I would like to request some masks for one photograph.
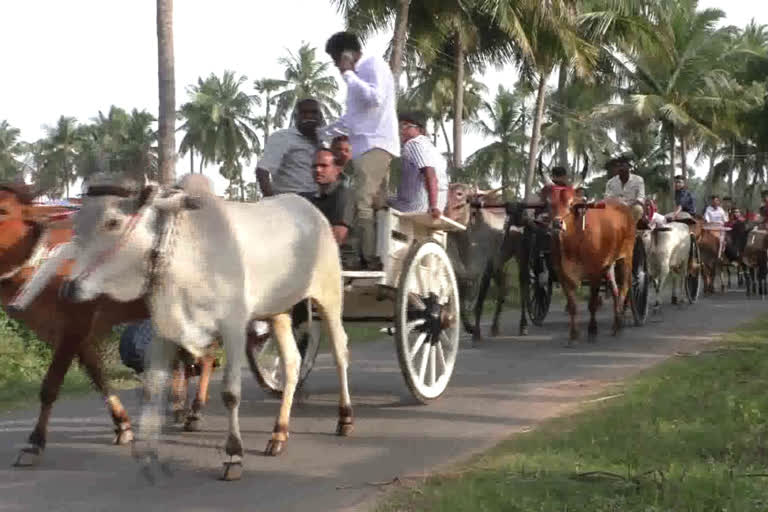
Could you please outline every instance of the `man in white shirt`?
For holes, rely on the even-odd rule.
[[[390,164],[392,159],[400,156],[400,146],[396,108],[396,98],[394,78],[386,61],[380,56],[362,56],[360,41],[354,33],[338,32],[327,41],[326,50],[341,73],[347,85],[347,95],[345,113],[324,131],[326,137],[346,132],[352,147],[355,200],[362,247],[362,254],[368,269],[381,269],[381,263],[376,255],[375,210],[385,206],[388,193]]]
[[[710,224],[715,224],[724,225],[728,220],[728,216],[724,209],[722,208],[720,199],[718,195],[711,195],[711,205],[707,206],[704,215],[705,221]]]
[[[389,200],[389,205],[402,212],[429,212],[432,217],[436,219],[440,217],[447,201],[448,183],[446,171],[446,160],[425,134],[426,116],[418,112],[406,112],[399,115],[400,128],[400,138],[403,143],[401,160],[402,168],[397,194]]]
[[[624,156],[610,159],[605,165],[606,170],[613,176],[606,184],[606,188],[605,197],[617,199],[628,205],[632,208],[632,213],[635,220],[638,221],[643,217],[645,197],[645,189],[643,177],[630,172],[630,159]]]

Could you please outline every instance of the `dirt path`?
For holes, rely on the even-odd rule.
[[[394,477],[421,474],[476,452],[511,434],[573,408],[605,386],[659,362],[678,351],[692,351],[728,330],[768,312],[768,302],[745,301],[739,292],[687,307],[666,307],[663,322],[627,329],[619,340],[610,337],[608,319],[601,321],[599,343],[565,350],[566,319],[560,306],[555,306],[544,328],[534,328],[528,338],[501,337],[478,349],[462,348],[452,383],[444,398],[428,406],[415,405],[406,390],[390,340],[352,347],[350,380],[357,421],[355,434],[346,440],[333,436],[337,400],[335,374],[328,354],[321,354],[304,396],[294,409],[291,439],[285,453],[276,459],[261,456],[278,409],[277,401],[264,395],[246,372],[241,426],[246,447],[245,474],[241,482],[225,483],[216,480],[223,457],[225,422],[215,382],[204,433],[190,435],[171,428],[164,437],[162,456],[172,461],[174,476],[151,488],[139,476],[127,448],[110,446],[110,422],[98,397],[61,401],[55,408],[48,448],[42,466],[30,470],[9,467],[34,423],[35,408],[0,416],[0,511],[37,510],[136,512],[183,510],[190,512],[222,510],[300,511],[365,510],[383,487],[370,484],[391,481]],[[137,417],[136,391],[122,394],[130,413]],[[516,333],[517,314],[507,313],[504,333]]]

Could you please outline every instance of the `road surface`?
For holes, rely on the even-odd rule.
[[[505,336],[488,341],[482,348],[470,348],[464,340],[453,379],[443,399],[427,406],[416,405],[405,388],[391,340],[351,346],[350,380],[357,426],[352,438],[334,437],[337,406],[337,385],[330,355],[321,353],[304,395],[294,408],[291,437],[284,453],[276,459],[262,456],[278,411],[278,401],[263,394],[246,370],[244,380],[241,425],[246,451],[244,478],[238,482],[218,482],[226,425],[219,397],[219,382],[213,382],[204,433],[190,434],[171,426],[164,435],[161,456],[170,461],[175,474],[150,487],[139,475],[128,448],[111,446],[111,423],[97,395],[59,401],[54,409],[47,450],[40,467],[19,469],[10,467],[33,425],[37,407],[0,414],[0,511],[172,511],[295,511],[368,510],[383,488],[372,484],[400,477],[422,474],[461,459],[552,416],[568,412],[607,386],[680,352],[691,352],[728,330],[768,312],[768,302],[744,300],[742,293],[732,292],[689,307],[665,306],[662,320],[640,328],[627,328],[619,339],[609,335],[610,320],[602,315],[598,342],[565,349],[567,326],[562,306],[555,304],[544,327],[531,329],[530,337]],[[132,417],[137,417],[137,392],[133,390],[121,394]],[[505,314],[505,334],[516,333],[517,311]]]

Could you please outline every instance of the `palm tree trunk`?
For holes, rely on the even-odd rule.
[[[685,139],[681,134],[680,139],[681,161],[681,173],[683,177],[687,180],[687,145]]]
[[[545,96],[546,88],[547,74],[542,72],[539,77],[539,82],[537,94],[536,109],[530,144],[528,172],[526,177],[525,190],[525,199],[529,199],[533,194],[533,185],[537,162],[536,159],[538,152],[541,125],[544,112]]]
[[[447,133],[443,119],[441,117],[440,121],[440,125],[445,141],[447,152],[448,153],[450,158],[452,159],[452,153],[451,149],[450,140]]]
[[[270,101],[271,99],[268,91],[266,97],[265,115],[264,138],[264,146],[266,146],[266,143],[269,136],[270,126]]]
[[[510,189],[510,182],[509,175],[510,171],[509,166],[509,158],[505,155],[502,160],[502,174],[501,178],[502,194],[502,199],[504,202],[508,201]]]
[[[715,161],[716,157],[714,147],[710,155],[709,164],[709,169],[706,180],[705,187],[705,192],[704,197],[705,201],[709,197],[714,193],[714,173]]]
[[[203,170],[204,160],[201,154],[200,158],[199,169],[199,173],[202,174],[203,174]]]
[[[459,169],[462,165],[462,127],[464,82],[464,53],[462,33],[459,26],[456,35],[456,53],[455,58],[456,74],[454,88],[454,114],[453,133],[454,143],[453,158],[454,168]]]
[[[194,174],[194,149],[190,149],[190,173],[193,174]]]
[[[568,127],[566,123],[566,115],[563,107],[565,103],[565,91],[567,84],[568,65],[564,58],[559,68],[558,85],[558,92],[557,96],[561,107],[559,117],[560,128],[558,136],[558,165],[568,169]]]
[[[732,198],[734,193],[733,178],[733,173],[735,169],[736,163],[736,159],[735,154],[736,150],[734,141],[732,141],[731,146],[731,159],[729,167],[728,185],[729,189],[729,194]]]
[[[402,70],[403,54],[407,33],[408,15],[410,0],[398,0],[398,11],[396,15],[394,36],[393,41],[393,47],[390,64],[396,88],[399,89],[399,78]]]
[[[669,184],[670,184],[670,192],[669,197],[670,205],[669,210],[673,209],[675,203],[674,199],[675,195],[674,182],[674,177],[676,174],[676,155],[675,146],[676,142],[675,139],[674,126],[670,125],[669,130],[670,151],[671,173]]]
[[[159,98],[158,134],[159,171],[161,183],[169,185],[175,181],[175,88],[174,65],[173,30],[173,0],[156,0],[157,14],[158,62]]]

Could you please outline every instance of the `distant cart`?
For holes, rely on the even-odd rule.
[[[459,321],[460,317],[458,287],[453,268],[445,250],[448,231],[464,231],[464,226],[444,217],[433,219],[428,213],[404,213],[385,208],[377,213],[377,252],[383,263],[383,271],[343,271],[344,301],[344,322],[375,322],[394,326],[394,338],[399,364],[408,387],[417,400],[426,403],[441,396],[446,389],[452,375],[459,348]],[[284,387],[284,373],[275,341],[270,337],[263,345],[247,347],[247,356],[251,369],[263,388],[279,394]],[[321,333],[317,315],[312,311],[301,324],[293,326],[302,359],[299,378],[299,386],[306,380],[312,369],[324,332]]]

